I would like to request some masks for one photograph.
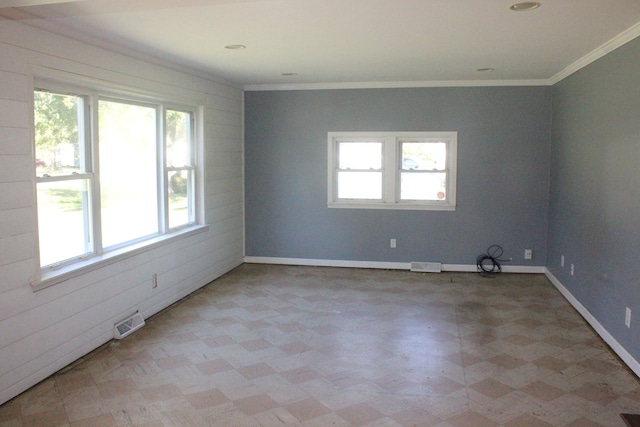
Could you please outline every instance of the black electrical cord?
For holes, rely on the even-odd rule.
[[[500,262],[509,261],[500,259],[503,254],[503,250],[501,246],[497,245],[491,245],[488,249],[486,254],[479,255],[476,260],[477,270],[481,275],[488,276],[493,274],[497,274],[502,272],[502,267]]]

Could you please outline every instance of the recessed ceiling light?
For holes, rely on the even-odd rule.
[[[285,72],[287,73],[283,73],[280,75],[287,77],[297,76],[297,73],[293,72]]]
[[[487,68],[480,68],[475,71],[482,72],[490,72],[495,71],[495,69],[490,67],[485,67]]]
[[[541,6],[542,5],[538,2],[519,2],[521,3],[516,3],[510,6],[510,10],[515,11],[529,11],[537,8]]]
[[[231,50],[242,50],[246,48],[246,46],[241,44],[234,44],[230,45],[226,45],[225,48]]]

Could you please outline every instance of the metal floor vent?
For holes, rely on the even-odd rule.
[[[121,339],[129,335],[144,326],[145,322],[142,316],[138,311],[135,314],[124,320],[116,324],[115,323],[114,336],[115,339]]]
[[[442,270],[442,264],[438,262],[412,262],[410,271],[415,272],[419,272],[440,273]]]

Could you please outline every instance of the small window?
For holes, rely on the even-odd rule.
[[[457,132],[423,132],[415,133],[403,132],[397,133],[331,132],[328,136],[328,206],[335,208],[412,209],[437,210],[455,210]]]

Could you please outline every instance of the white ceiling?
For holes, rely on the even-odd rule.
[[[550,84],[640,34],[640,0],[542,0],[539,8],[526,12],[513,12],[508,7],[517,0],[82,0],[0,0],[0,14],[61,32],[79,39],[161,58],[217,75],[249,89],[296,87],[375,87],[483,84]],[[233,44],[247,45],[244,50],[229,50],[224,47]],[[489,72],[476,71],[487,67],[494,68]],[[298,73],[292,77],[282,73]]]

